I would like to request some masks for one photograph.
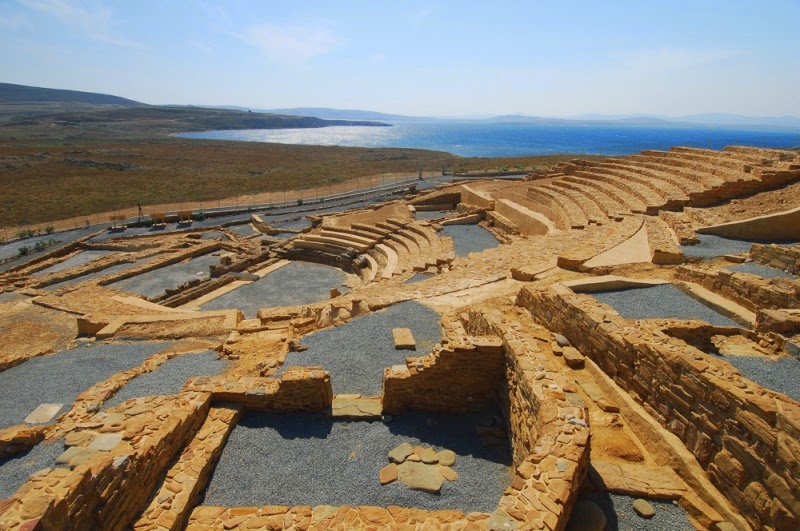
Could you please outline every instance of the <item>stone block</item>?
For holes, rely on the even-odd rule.
[[[392,331],[395,347],[396,350],[416,350],[416,343],[411,330],[407,328],[394,328]]]

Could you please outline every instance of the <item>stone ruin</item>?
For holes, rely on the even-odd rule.
[[[0,529],[321,529],[325,528],[524,529],[602,529],[629,512],[636,528],[680,528],[657,518],[671,506],[695,529],[800,529],[800,405],[795,376],[800,338],[800,213],[800,153],[730,146],[720,151],[682,147],[596,161],[576,160],[519,180],[479,179],[441,183],[369,204],[318,213],[312,204],[213,224],[98,233],[4,267],[0,279],[0,397],[9,405],[0,412]],[[357,480],[368,486],[367,503],[311,504],[306,499],[213,505],[209,489],[238,428],[251,415],[301,416],[329,426],[386,426],[387,433],[404,434],[395,424],[411,413],[461,416],[488,411],[491,419],[473,430],[484,446],[505,449],[510,457],[490,510],[403,504],[406,490],[420,489],[413,499],[433,504],[475,472],[463,467],[470,453],[445,447],[434,423],[414,431],[423,443],[394,439]],[[335,267],[344,280],[310,302],[273,304],[263,290],[280,270],[299,262]],[[128,366],[75,389],[68,366],[46,374],[34,370],[81,352],[112,352],[138,352],[144,362],[116,353]],[[161,385],[152,383],[137,397],[114,400],[143,381],[163,382],[168,366],[202,351],[213,351],[225,368],[211,373],[183,373],[171,393],[145,394]],[[494,236],[500,244],[459,257],[443,227],[476,224]],[[359,324],[410,301],[437,314],[442,336],[430,340],[415,328],[425,312],[411,311],[367,327]],[[375,365],[374,393],[349,393],[345,375]],[[336,332],[367,354],[360,359],[347,348],[320,348]],[[632,501],[612,515],[591,501],[620,495]],[[277,290],[296,302],[317,273]],[[10,395],[2,375],[39,374]],[[280,230],[282,219],[310,219],[310,228]],[[624,309],[600,302],[602,293],[619,293]],[[697,316],[694,303],[724,320],[712,323]],[[647,291],[668,289],[671,297],[643,298]],[[306,436],[325,451],[326,438]],[[45,454],[32,470],[21,465]]]

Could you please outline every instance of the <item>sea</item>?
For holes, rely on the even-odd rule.
[[[470,121],[443,121],[425,122],[395,122],[391,127],[341,126],[307,129],[289,129],[225,130],[185,133],[175,135],[185,138],[226,140],[289,144],[381,148],[414,148],[446,152],[465,157],[515,157],[535,155],[573,154],[624,155],[648,149],[668,150],[672,145],[717,149],[730,145],[743,145],[773,148],[786,148],[800,146],[800,131],[757,130],[731,127],[697,127],[614,125],[601,124],[575,125],[550,125],[515,123],[493,123]]]

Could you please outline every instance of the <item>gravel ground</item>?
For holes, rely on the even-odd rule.
[[[85,264],[97,259],[111,254],[111,251],[99,250],[85,250],[61,262],[40,271],[33,273],[33,276],[39,276],[62,271]]]
[[[497,247],[499,243],[489,231],[479,225],[449,225],[442,228],[444,235],[453,238],[454,248],[456,256],[465,256],[474,252],[479,252],[491,248]]]
[[[20,300],[24,298],[22,295],[12,292],[2,292],[0,295],[0,303],[5,302],[11,302]]]
[[[68,280],[47,286],[43,289],[48,290],[52,290],[82,282],[95,279],[106,275],[118,273],[134,267],[140,266],[156,257],[154,256],[150,258],[130,263],[122,263],[91,273]]]
[[[149,298],[162,294],[166,289],[176,287],[190,280],[197,278],[204,279],[210,276],[210,265],[219,265],[219,257],[211,253],[195,258],[187,262],[183,262],[171,265],[133,277],[110,284],[109,287],[119,290],[142,295]]]
[[[96,344],[90,347],[79,347],[75,349],[62,351],[53,355],[34,358],[0,373],[0,429],[17,424],[21,424],[26,416],[42,403],[64,403],[59,415],[68,411],[77,395],[99,382],[104,380],[117,373],[139,365],[148,357],[168,347],[169,343],[142,343],[110,344]]]
[[[229,230],[243,237],[245,237],[261,233],[255,229],[248,223],[245,224],[237,225],[228,227],[228,231]]]
[[[632,505],[636,497],[614,494],[606,492],[594,492],[592,493],[582,493],[578,499],[593,501],[602,509],[606,517],[606,531],[694,531],[694,526],[690,523],[687,512],[670,501],[665,500],[647,499],[655,510],[655,516],[649,520],[638,516],[633,509]]]
[[[394,505],[432,510],[493,511],[510,480],[511,455],[507,448],[483,448],[474,428],[485,415],[474,414],[454,416],[408,413],[395,417],[393,423],[369,422],[334,422],[322,414],[275,414],[254,412],[246,415],[232,433],[209,484],[203,504],[218,506],[311,505],[368,505],[384,507]],[[436,450],[450,449],[458,455],[453,469],[461,476],[455,482],[445,482],[439,495],[409,489],[399,482],[383,486],[378,481],[379,470],[389,463],[387,453],[402,442],[431,446]]]
[[[737,323],[695,300],[684,293],[674,286],[667,284],[652,287],[605,291],[592,294],[598,301],[610,305],[622,316],[628,319],[650,319],[663,318],[686,319],[699,319],[718,326],[739,326]]]
[[[119,390],[112,398],[105,402],[104,407],[109,408],[130,399],[148,396],[177,394],[182,389],[186,381],[191,377],[204,376],[214,376],[223,372],[228,364],[225,360],[219,360],[216,351],[207,351],[202,353],[193,353],[181,355],[166,362],[152,372],[142,374],[132,380]]]
[[[749,251],[754,241],[735,240],[712,235],[704,235],[698,234],[700,241],[698,245],[684,246],[679,246],[686,257],[709,258],[718,257],[727,254],[741,254]]]
[[[415,219],[420,220],[442,219],[454,213],[455,212],[439,211],[416,211],[414,214]]]
[[[435,275],[424,273],[416,273],[411,277],[405,281],[405,284],[411,284],[424,281],[437,276]]]
[[[208,232],[204,232],[201,236],[201,240],[210,240],[218,238],[222,238],[223,240],[227,240],[227,239],[222,232],[216,231],[206,231]]]
[[[782,357],[775,361],[768,361],[767,358],[755,356],[721,356],[729,362],[745,377],[769,389],[786,395],[795,400],[800,401],[800,361],[791,357]]]
[[[321,366],[331,374],[331,381],[334,393],[358,393],[367,396],[381,395],[383,368],[393,365],[405,363],[406,357],[422,356],[431,352],[434,345],[442,339],[439,314],[427,307],[412,301],[391,306],[381,311],[359,317],[343,325],[319,331],[302,338],[301,344],[308,347],[307,351],[288,354],[284,366]],[[410,328],[416,341],[417,351],[395,350],[392,332],[395,327]]]
[[[56,458],[64,452],[63,439],[52,443],[43,442],[24,453],[15,455],[5,459],[0,459],[0,500],[11,497],[27,480],[30,475],[44,468],[54,467]]]
[[[334,267],[299,261],[295,261],[269,274],[262,279],[239,288],[210,301],[202,306],[202,310],[215,310],[235,308],[244,311],[246,318],[256,318],[258,308],[290,306],[308,304],[330,299],[330,288],[338,288],[343,294],[348,289],[340,285],[347,279],[346,274]]]
[[[302,230],[306,228],[311,226],[311,221],[307,219],[303,218],[303,219],[281,222],[274,223],[272,226],[275,228],[283,229],[296,230]]]
[[[779,277],[784,278],[798,278],[784,271],[753,262],[746,263],[733,265],[726,267],[731,271],[736,272],[749,273],[758,275],[764,278],[775,278]]]

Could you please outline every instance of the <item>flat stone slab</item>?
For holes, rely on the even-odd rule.
[[[122,433],[106,433],[99,436],[92,441],[88,447],[88,449],[99,451],[111,451],[122,439]]]
[[[644,518],[651,518],[655,515],[655,511],[651,504],[645,500],[640,498],[641,499],[636,499],[633,503],[633,508],[636,513],[640,516]]]
[[[49,422],[57,415],[59,411],[63,408],[64,404],[54,403],[56,404],[42,404],[32,411],[29,415],[25,417],[24,422],[30,424],[37,424]]]
[[[585,364],[585,359],[583,355],[576,349],[573,347],[566,346],[568,347],[563,347],[563,357],[566,363],[570,368],[577,369],[582,369]]]
[[[394,328],[392,331],[396,350],[416,350],[416,343],[410,328]]]
[[[415,452],[413,446],[408,443],[403,443],[390,451],[388,455],[390,462],[395,463],[402,463],[410,456]]]
[[[400,481],[408,487],[414,490],[419,490],[430,493],[440,493],[444,479],[437,469],[435,465],[427,465],[420,462],[406,461],[398,466],[398,477]]]
[[[603,398],[603,394],[597,385],[590,381],[582,380],[575,380],[581,388],[592,401],[596,402]]]
[[[380,419],[382,414],[382,405],[380,397],[372,398],[364,398],[357,395],[336,395],[333,399],[331,409],[331,417],[343,419],[364,420],[371,420]]]
[[[574,506],[567,527],[567,531],[605,531],[607,520],[603,511],[598,505],[591,501],[587,500],[578,500]]]

